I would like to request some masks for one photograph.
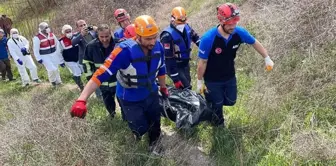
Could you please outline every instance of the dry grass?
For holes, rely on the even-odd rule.
[[[105,118],[106,112],[99,101],[90,101],[90,113],[86,120],[73,119],[69,117],[68,110],[73,101],[78,95],[78,91],[74,90],[69,91],[67,87],[56,90],[45,88],[16,89],[18,85],[6,85],[0,88],[1,94],[9,97],[0,99],[0,111],[0,165],[98,165],[158,165],[285,165],[306,163],[315,163],[326,164],[327,160],[334,160],[336,154],[334,150],[336,133],[335,126],[336,63],[335,36],[336,23],[335,4],[334,0],[305,0],[301,1],[291,0],[279,1],[247,0],[241,5],[242,19],[240,24],[244,26],[262,42],[275,62],[275,69],[270,73],[264,71],[262,58],[250,47],[244,46],[240,52],[237,61],[239,88],[239,100],[234,108],[225,108],[228,125],[228,130],[217,132],[201,125],[197,128],[197,132],[190,138],[178,134],[166,135],[164,144],[167,149],[166,157],[161,159],[148,155],[145,140],[135,145],[129,140],[130,134],[125,123],[118,118],[112,121]],[[130,12],[132,19],[141,14],[149,14],[153,16],[162,29],[168,25],[170,9],[178,5],[184,6],[193,13],[189,18],[189,23],[199,34],[203,34],[209,28],[216,25],[215,6],[223,2],[218,0],[206,1],[187,1],[175,0],[168,3],[162,0],[153,2],[141,0],[123,2],[103,0],[83,0],[73,1],[65,0],[61,3],[72,4],[55,8],[59,12],[46,14],[46,16],[23,22],[24,26],[29,28],[23,30],[28,36],[33,34],[39,21],[49,17],[52,29],[59,35],[62,25],[69,24],[75,27],[75,20],[84,19],[90,24],[109,23],[113,28],[117,27],[112,12],[121,6]],[[201,145],[211,157],[205,155],[196,148]],[[195,62],[192,67],[195,70]]]

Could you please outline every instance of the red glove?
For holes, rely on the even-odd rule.
[[[70,113],[72,117],[76,116],[74,117],[84,118],[87,112],[86,103],[86,101],[82,100],[76,100],[76,101],[72,106]]]
[[[178,81],[174,83],[175,87],[175,88],[179,89],[183,89],[184,87],[184,86],[181,81]]]
[[[162,94],[163,98],[168,98],[169,94],[168,89],[166,87],[162,87],[161,89],[160,87],[161,96]]]

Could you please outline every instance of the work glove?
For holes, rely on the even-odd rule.
[[[27,53],[27,51],[25,47],[23,47],[22,49],[21,47],[21,51],[23,54]]]
[[[206,85],[205,87],[203,80],[197,80],[197,86],[196,93],[203,94],[205,94],[203,93],[207,91]]]
[[[86,105],[86,101],[82,100],[76,100],[76,101],[72,106],[70,113],[72,117],[76,117],[83,118],[86,116],[87,110]]]
[[[270,58],[268,55],[265,59],[266,70],[269,71],[271,71],[273,69],[274,63]]]
[[[166,99],[169,97],[169,93],[167,87],[160,87],[160,91],[163,98]]]
[[[65,63],[60,64],[61,67],[64,68],[65,67]]]
[[[42,64],[43,62],[42,58],[41,60],[38,60],[38,63]]]
[[[184,87],[184,86],[181,81],[178,81],[174,83],[175,87],[175,88],[179,89],[183,89]]]
[[[18,64],[23,65],[23,62],[19,59],[17,60]]]

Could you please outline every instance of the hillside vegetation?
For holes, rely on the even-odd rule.
[[[267,49],[275,63],[274,70],[270,72],[264,71],[264,61],[252,47],[244,45],[239,52],[236,61],[238,84],[238,101],[234,107],[225,107],[226,129],[215,129],[205,122],[188,131],[180,131],[174,128],[174,124],[164,119],[162,125],[165,131],[164,144],[167,150],[165,156],[161,158],[150,155],[147,151],[147,141],[143,140],[138,144],[134,143],[126,123],[122,121],[120,115],[111,121],[102,103],[92,96],[89,101],[89,113],[85,119],[70,118],[69,109],[80,92],[74,86],[69,73],[65,68],[61,70],[65,85],[54,89],[48,83],[22,88],[19,82],[0,82],[0,165],[205,165],[336,165],[336,5],[334,0],[184,0],[162,1],[127,0],[122,2],[115,0],[63,0],[57,1],[15,0],[11,1],[3,1],[0,6],[0,12],[5,13],[15,21],[15,26],[28,38],[32,38],[40,21],[48,20],[57,35],[64,24],[74,25],[77,19],[86,19],[89,24],[109,23],[113,28],[118,26],[114,23],[113,12],[116,8],[122,7],[131,12],[132,19],[141,14],[148,14],[154,17],[162,29],[169,24],[171,9],[176,6],[184,6],[188,12],[189,24],[201,35],[207,30],[217,24],[216,13],[216,6],[221,3],[232,2],[239,4],[241,15],[241,25],[247,28]],[[193,52],[192,73],[195,81],[197,47],[195,46]],[[39,76],[47,82],[45,69],[39,65]]]

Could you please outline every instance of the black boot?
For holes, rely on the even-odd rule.
[[[73,76],[73,78],[75,82],[80,89],[82,92],[84,88],[84,87],[82,82],[80,76]]]

